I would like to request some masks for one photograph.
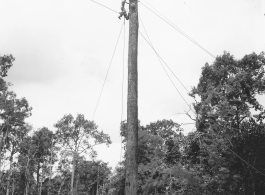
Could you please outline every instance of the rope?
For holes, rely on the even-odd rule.
[[[190,106],[183,96],[182,95],[172,80],[169,75],[165,68],[160,60],[161,57],[159,55],[151,44],[151,43],[148,42],[148,41],[140,31],[139,32],[140,34],[144,39],[150,46],[154,51],[159,59],[159,61],[165,72],[168,77],[176,90],[186,104],[190,107]]]
[[[252,165],[250,164],[239,155],[233,150],[232,149],[227,147],[227,149],[231,152],[242,161],[250,167],[262,175],[265,176],[265,174],[260,171]],[[217,140],[218,138],[215,132],[213,130],[213,134],[212,134]],[[227,142],[231,142],[224,136],[223,137],[225,139],[229,141]],[[197,136],[200,138],[201,135]],[[205,125],[204,122],[203,124]]]
[[[251,165],[245,160],[241,157],[235,152],[231,149],[229,147],[228,150],[229,150],[236,156],[240,159],[250,167],[255,170],[262,175],[265,176],[265,174],[260,171],[253,166]]]
[[[184,36],[193,43],[205,52],[215,59],[216,57],[206,49],[198,43],[183,31],[173,23],[160,13],[157,11],[160,15],[159,15],[145,5],[144,3],[140,2],[140,3],[153,13],[169,25],[176,30],[181,34]],[[154,7],[153,9],[155,10]]]
[[[99,102],[104,88],[107,78],[107,77],[109,73],[110,68],[112,63],[115,52],[119,41],[122,30],[124,26],[124,25],[123,23],[117,40],[114,50],[114,51],[112,55],[112,57],[108,68],[107,73],[105,77],[105,79],[102,87],[101,90],[96,106],[93,114],[92,121],[94,118],[95,114],[98,107]]]
[[[189,92],[182,82],[180,80],[172,70],[162,58],[159,54],[158,56],[158,53],[154,50],[155,51],[158,58],[161,64],[161,59],[163,62],[174,76],[179,82],[188,93],[189,93]],[[139,14],[139,16],[140,20],[143,26],[145,32],[149,41],[151,47],[154,48],[154,47],[151,41],[147,32],[144,24],[140,16]]]
[[[123,52],[123,67],[122,71],[123,69],[122,76],[122,103],[121,118],[121,122],[123,118],[123,105],[124,97],[123,99],[124,89],[124,74],[125,60],[125,56],[124,58],[125,54],[125,40],[126,42],[125,37],[126,33],[125,35],[126,31],[125,33],[125,17],[124,19],[124,37]]]
[[[124,107],[123,102],[124,86],[124,74],[125,60],[125,56],[124,58],[125,54],[125,41],[126,41],[125,37],[126,39],[125,34],[126,36],[125,27],[125,17],[124,20],[124,38],[123,53],[123,65],[122,80],[122,103],[121,118],[121,123],[122,125],[123,115],[123,105]],[[120,162],[121,164],[122,152],[122,136],[120,135],[121,141],[121,145],[120,158]]]
[[[120,13],[108,7],[97,2],[93,0],[90,0],[93,2],[99,5],[101,5],[101,6],[106,8],[114,12],[119,14]]]
[[[262,175],[265,176],[265,174],[260,171],[250,164],[240,156],[233,150],[231,148],[227,147],[227,149],[240,159],[242,161],[250,167]],[[212,130],[213,134],[212,134],[217,140],[218,138],[215,132],[213,131]],[[227,140],[229,142],[230,142],[224,135],[223,138]],[[201,123],[205,126],[206,126],[204,122]],[[196,114],[195,111],[192,110],[193,113]],[[235,129],[237,128],[233,128],[231,129]]]
[[[216,58],[213,54],[212,54],[206,49],[198,43],[178,27],[150,5],[153,9],[157,11],[161,16],[160,16],[141,2],[139,2],[143,5],[149,10],[169,25],[176,30],[201,49],[211,56],[211,57]],[[185,99],[181,94],[177,88],[168,74],[161,61],[162,60],[167,67],[175,77],[188,92],[186,88],[174,73],[156,51],[153,46],[147,33],[143,23],[142,22],[145,31],[150,42],[150,44],[148,41],[143,35],[139,30],[139,32],[144,39],[149,44],[156,54],[163,68],[171,82],[172,83],[179,94],[188,106],[190,106],[189,105]],[[117,41],[111,60],[105,79],[100,93],[94,113],[92,119],[93,121],[102,93],[112,62],[116,49],[120,36],[122,30],[125,24],[123,24]],[[231,151],[231,152],[246,164],[253,169],[264,176],[265,176],[265,174],[260,171],[250,164],[236,153],[236,152],[229,148],[227,149]],[[120,13],[116,11],[93,0],[91,0],[91,1],[108,9],[114,12],[119,14]],[[122,81],[124,84],[124,55],[123,58],[123,81]],[[122,109],[121,120],[122,122],[123,108],[123,94],[122,96]],[[121,161],[122,148],[121,146],[120,163]],[[123,93],[123,83],[122,85],[122,95]],[[125,31],[124,29],[124,33],[125,35]],[[196,114],[193,110],[192,111]],[[124,44],[125,46],[125,41]]]
[[[148,41],[143,35],[139,30],[139,32],[143,38],[144,38],[147,43],[149,44],[156,54],[162,66],[170,80],[178,92],[179,94],[188,106],[189,106],[187,102],[183,96],[182,96],[177,88],[169,76],[161,62],[161,60],[166,64],[156,51],[152,44],[152,43],[145,28],[143,23],[140,17],[139,15],[139,17],[141,22],[149,40],[149,43]],[[231,152],[236,156],[242,161],[250,167],[262,175],[265,176],[265,174],[260,171],[250,164],[240,156],[233,150],[230,148],[227,149]],[[215,131],[213,135],[218,139],[215,133]],[[191,111],[195,114],[196,114],[194,110]],[[183,87],[187,90],[184,86]],[[171,72],[174,74],[172,71]]]
[[[260,171],[250,164],[240,156],[233,150],[231,148],[227,147],[227,149],[240,159],[242,161],[250,167],[262,175],[265,176],[265,174]],[[212,130],[213,134],[212,134],[217,140],[218,138],[215,132],[213,131]],[[224,135],[223,138],[227,140],[229,142],[230,142]],[[201,123],[205,126],[206,126],[204,122]],[[196,114],[195,111],[192,110],[193,113]],[[235,129],[237,128],[233,128],[231,129]]]

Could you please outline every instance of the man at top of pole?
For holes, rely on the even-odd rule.
[[[127,0],[122,0],[121,5],[121,12],[119,14],[121,15],[118,17],[120,20],[123,15],[127,21],[129,18],[129,12],[127,15],[126,9],[123,7],[125,7],[125,3],[128,4],[130,4],[125,1]]]

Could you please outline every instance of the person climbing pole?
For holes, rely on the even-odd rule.
[[[125,1],[127,0],[122,0],[121,5],[121,12],[119,14],[121,15],[118,17],[120,20],[123,15],[127,21],[129,18],[129,12],[127,15],[126,9],[123,7],[125,7],[125,3],[128,4],[130,4]]]

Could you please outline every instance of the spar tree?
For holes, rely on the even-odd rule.
[[[59,144],[63,145],[63,154],[68,155],[72,158],[72,164],[71,187],[71,195],[75,195],[74,188],[75,171],[77,162],[80,157],[80,155],[84,154],[88,154],[93,157],[96,153],[93,148],[95,146],[104,143],[108,145],[111,144],[110,137],[102,131],[98,131],[97,126],[93,121],[89,121],[85,119],[84,115],[80,114],[79,113],[75,119],[71,114],[66,115],[54,125],[57,128],[56,135]]]

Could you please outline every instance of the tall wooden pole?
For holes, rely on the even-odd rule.
[[[137,159],[138,137],[138,73],[137,69],[138,41],[138,0],[129,0],[129,10],[130,14],[129,25],[129,36],[128,71],[128,89],[127,112],[127,135],[126,158],[126,176],[125,191],[125,195],[137,195],[138,186],[137,185],[137,178],[138,170]]]

